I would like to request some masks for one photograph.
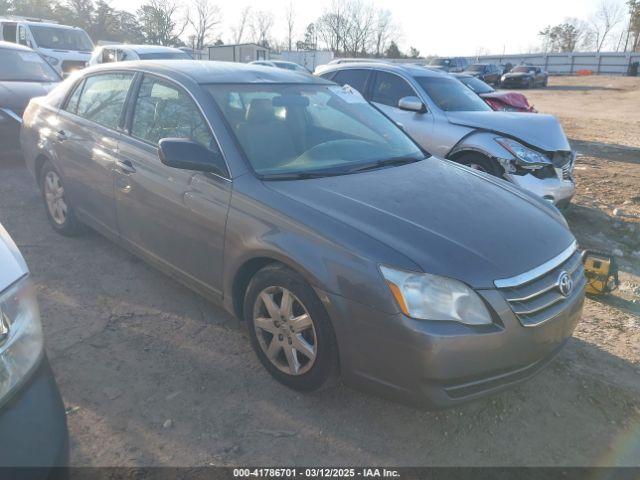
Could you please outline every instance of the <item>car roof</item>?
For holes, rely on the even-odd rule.
[[[82,71],[89,73],[103,70],[140,71],[173,77],[177,80],[185,76],[197,83],[203,84],[222,83],[261,83],[314,84],[332,84],[334,83],[318,77],[313,77],[300,72],[257,65],[228,62],[200,60],[150,60],[146,61],[119,62],[103,64],[88,68]]]
[[[164,46],[154,45],[127,44],[109,44],[107,45],[102,45],[101,48],[119,48],[128,49],[132,50],[137,53],[145,53],[168,52],[172,52],[187,53],[177,48]]]
[[[57,28],[73,30],[83,30],[79,27],[74,26],[55,23],[38,21],[26,20],[10,20],[13,22],[26,24],[32,26],[40,26]]]
[[[330,72],[356,68],[359,69],[375,69],[381,71],[393,72],[407,75],[413,77],[417,76],[426,77],[445,77],[450,75],[447,73],[424,66],[412,64],[396,64],[377,62],[354,62],[352,63],[347,63],[332,65],[322,72],[323,74]]]
[[[34,51],[30,48],[25,46],[10,42],[4,41],[0,41],[0,48],[4,49],[8,49],[22,51],[27,51],[29,52]]]

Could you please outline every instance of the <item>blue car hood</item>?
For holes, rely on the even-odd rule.
[[[554,116],[536,113],[481,111],[479,112],[446,112],[446,117],[450,123],[458,125],[491,131],[512,137],[524,143],[548,152],[563,151],[571,151],[569,142],[559,122]]]
[[[520,191],[509,183],[452,163],[432,157],[417,163],[356,174],[305,180],[264,182],[267,187],[340,221],[389,246],[421,267],[424,271],[461,280],[476,288],[493,288],[493,281],[523,273],[547,261],[565,250],[575,239],[557,217],[558,213],[542,202]]]

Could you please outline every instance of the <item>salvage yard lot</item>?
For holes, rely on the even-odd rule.
[[[587,300],[583,319],[571,341],[555,361],[535,379],[508,392],[455,409],[439,412],[422,411],[339,386],[314,394],[298,394],[275,382],[263,369],[251,349],[247,335],[238,321],[94,232],[74,239],[59,236],[50,229],[37,191],[22,162],[0,162],[0,219],[26,257],[39,291],[47,348],[67,407],[74,465],[364,465],[584,465],[607,464],[640,465],[640,108],[640,78],[550,78],[550,88],[524,92],[539,111],[558,115],[577,152],[577,195],[566,215],[582,246],[613,250],[621,256],[622,288],[608,299]]]

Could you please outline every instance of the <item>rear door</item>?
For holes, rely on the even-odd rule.
[[[56,148],[57,163],[60,169],[67,192],[79,215],[95,228],[108,234],[117,235],[113,181],[113,173],[120,134],[118,130],[121,121],[126,98],[135,74],[131,72],[108,72],[89,76],[77,85],[59,114],[56,135]]]
[[[436,147],[432,133],[433,129],[433,115],[428,111],[423,113],[401,110],[398,105],[400,99],[407,96],[421,97],[411,85],[402,77],[393,73],[381,71],[375,71],[374,76],[370,81],[371,86],[368,90],[368,100],[399,125],[419,144],[426,150],[433,153]]]
[[[182,87],[166,79],[144,74],[129,110],[130,124],[129,135],[124,135],[119,147],[115,178],[116,206],[120,236],[135,249],[161,267],[166,267],[196,288],[217,297],[221,295],[224,236],[232,183],[228,177],[168,167],[159,161],[157,145],[162,138],[189,138],[213,150],[219,149],[216,139],[194,98]]]
[[[337,72],[332,78],[333,81],[341,85],[347,84],[358,91],[364,96],[366,92],[367,81],[372,71],[365,69],[346,69]]]

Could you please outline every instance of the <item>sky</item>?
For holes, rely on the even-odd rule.
[[[479,53],[524,53],[540,43],[538,32],[546,26],[559,23],[569,16],[586,20],[596,9],[602,0],[537,0],[531,1],[513,0],[368,0],[377,7],[388,9],[400,29],[400,48],[407,51],[410,46],[417,48],[422,55],[475,55]],[[242,0],[211,0],[221,8],[223,22],[216,34],[226,43],[232,43],[231,27],[237,23],[242,8],[250,4],[253,9],[273,12],[275,19],[273,37],[283,40],[286,36],[285,16],[290,0],[265,0],[249,2]],[[293,0],[296,17],[296,33],[301,40],[306,26],[318,18],[330,4],[332,0]],[[145,0],[112,0],[111,6],[134,12]],[[625,0],[609,0],[623,4]],[[188,0],[182,0],[183,5],[188,5]]]

